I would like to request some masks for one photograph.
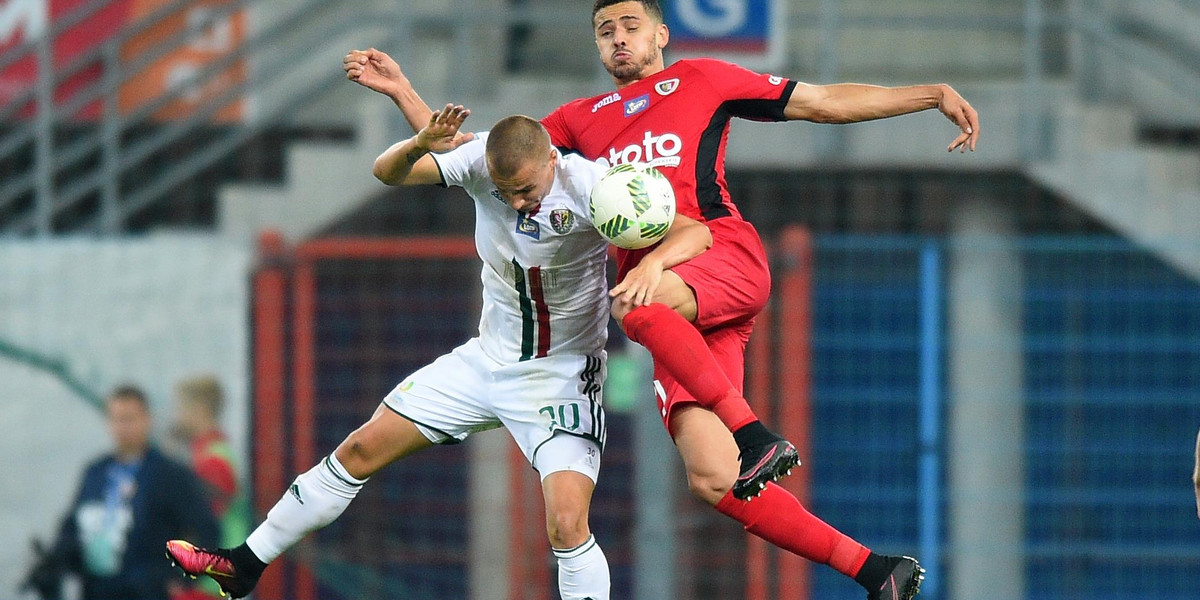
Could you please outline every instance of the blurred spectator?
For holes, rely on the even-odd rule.
[[[180,381],[175,388],[177,416],[172,433],[188,445],[191,467],[205,485],[212,501],[212,510],[218,521],[222,545],[239,543],[247,536],[249,519],[248,505],[239,493],[238,479],[232,450],[220,425],[224,401],[223,390],[217,378],[211,375],[198,375]]]
[[[207,497],[197,478],[183,465],[168,458],[150,443],[151,417],[145,394],[134,386],[120,386],[111,393],[105,403],[107,423],[114,442],[114,451],[101,457],[85,469],[77,495],[63,520],[56,540],[45,552],[38,549],[40,557],[25,583],[46,598],[58,598],[62,574],[77,573],[81,580],[85,600],[162,600],[183,590],[179,577],[162,558],[165,541],[186,534],[217,541],[217,527]]]
[[[202,374],[182,380],[175,387],[176,419],[171,434],[187,448],[187,460],[209,494],[212,510],[218,522],[219,538],[222,544],[237,545],[248,535],[249,517],[248,506],[239,495],[239,486],[231,448],[220,425],[221,416],[224,405],[224,393],[218,380],[214,375]],[[219,585],[206,578],[198,587],[176,596],[171,600],[205,600],[220,597]]]

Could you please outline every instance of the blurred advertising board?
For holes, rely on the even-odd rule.
[[[58,75],[54,91],[55,104],[60,107],[103,82],[105,67],[103,45],[115,40],[120,43],[119,58],[121,81],[118,104],[125,115],[168,92],[175,97],[152,115],[161,121],[189,116],[200,106],[245,80],[245,67],[241,59],[228,60],[228,55],[240,45],[246,32],[244,10],[229,8],[237,0],[191,0],[175,10],[165,10],[173,0],[103,0],[94,10],[86,8],[91,0],[5,0],[0,6],[0,107],[26,95],[34,87],[38,72],[37,49],[28,43],[52,32],[53,65],[57,73],[81,61],[80,68],[66,79]],[[212,117],[217,122],[239,121],[243,115],[243,101],[236,95]],[[99,97],[60,119],[94,120],[102,111]],[[194,77],[219,61],[227,62],[207,77]],[[80,10],[90,14],[68,27],[63,25]],[[19,114],[26,116],[33,114],[35,107],[28,99]],[[189,28],[209,20],[215,14],[221,15],[189,35]],[[147,51],[158,55],[146,64],[141,57]]]
[[[662,4],[665,21],[670,31],[669,49],[675,58],[699,56],[708,56],[725,59],[756,70],[771,70],[780,68],[784,61],[784,25],[786,21],[786,2],[782,0],[665,0]]]

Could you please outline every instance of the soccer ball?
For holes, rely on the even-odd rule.
[[[644,248],[657,242],[666,234],[675,216],[676,208],[672,185],[655,167],[642,163],[623,163],[612,167],[603,175],[593,188],[590,195],[590,212],[593,225],[609,242],[618,247],[629,250]]]

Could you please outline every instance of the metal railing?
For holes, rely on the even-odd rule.
[[[54,44],[109,5],[113,0],[91,0],[55,21],[40,38],[23,41],[0,56],[0,72],[26,59],[37,63],[36,81],[0,106],[0,233],[48,235],[71,229],[113,234],[125,229],[129,220],[229,155],[265,129],[286,122],[293,112],[321,98],[343,80],[339,70],[306,79],[282,102],[256,114],[254,119],[214,128],[213,119],[230,103],[250,97],[295,71],[294,58],[321,41],[371,24],[394,23],[391,47],[403,48],[411,32],[432,29],[446,31],[455,42],[456,86],[477,86],[468,50],[471,29],[485,24],[503,27],[521,23],[536,27],[578,26],[578,7],[464,10],[466,1],[453,2],[450,11],[435,12],[400,6],[383,11],[326,0],[308,0],[287,8],[290,15],[244,38],[240,44],[194,73],[185,85],[170,86],[123,115],[119,96],[122,86],[162,58],[232,15],[272,0],[234,0],[218,6],[132,59],[122,59],[122,49],[132,40],[193,6],[192,0],[174,0],[124,28],[111,38],[61,65],[54,64]],[[821,81],[838,80],[837,39],[849,29],[1005,32],[1023,39],[1022,71],[1027,89],[1022,128],[1022,153],[1027,161],[1043,157],[1047,114],[1045,81],[1059,74],[1046,72],[1046,38],[1053,35],[1079,35],[1139,69],[1157,75],[1187,97],[1200,99],[1200,74],[1192,67],[1141,43],[1100,12],[1089,9],[1092,0],[1071,0],[1066,13],[1046,10],[1046,0],[1025,0],[1023,14],[884,16],[845,12],[839,0],[821,0],[815,13],[790,16],[789,28],[816,24],[822,42],[815,73]],[[155,115],[190,92],[214,81],[231,67],[252,57],[268,56],[255,64],[253,77],[245,77],[195,107],[185,118],[158,121]],[[177,142],[199,132],[207,134],[164,169],[148,169],[143,166],[161,152],[177,150]],[[102,75],[66,99],[55,98],[60,86],[91,69]],[[838,153],[840,130],[830,130],[826,152]],[[76,223],[60,224],[63,214],[73,211],[86,213]],[[485,89],[455,89],[470,96],[486,97]],[[81,113],[99,105],[95,120],[81,119]],[[1182,5],[1200,11],[1195,2]]]
[[[104,8],[111,0],[96,0],[73,11],[40,38],[18,45],[0,58],[0,69],[33,55],[39,64],[34,88],[18,93],[0,108],[0,120],[12,124],[0,139],[0,162],[20,163],[19,155],[33,150],[29,168],[7,175],[0,191],[0,231],[44,235],[56,232],[55,218],[89,198],[98,198],[100,209],[84,220],[79,230],[119,233],[128,218],[215,163],[268,126],[328,91],[342,78],[338,73],[304,82],[289,100],[253,121],[219,129],[226,132],[176,158],[172,167],[131,184],[132,175],[144,175],[143,163],[190,134],[211,129],[214,117],[224,108],[289,73],[281,57],[300,54],[311,39],[289,40],[286,36],[297,28],[314,25],[313,36],[332,36],[354,28],[360,15],[338,14],[329,0],[307,0],[286,17],[194,72],[186,85],[168,86],[160,94],[121,115],[119,96],[121,87],[161,58],[259,0],[235,0],[214,8],[129,61],[122,60],[122,48],[138,36],[195,5],[191,0],[174,0],[119,31],[116,35],[58,67],[53,64],[52,49],[57,39]],[[271,44],[273,60],[261,65],[253,80],[245,77],[197,106],[183,119],[156,121],[155,115],[190,92],[211,83],[240,61]],[[61,102],[54,97],[57,87],[89,69],[99,69],[100,77]],[[81,132],[62,144],[55,140],[58,130],[78,125]],[[80,114],[98,103],[101,111],[92,123]]]

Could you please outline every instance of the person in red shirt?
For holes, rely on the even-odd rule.
[[[224,516],[239,491],[230,448],[219,424],[219,418],[223,405],[223,395],[219,382],[212,376],[200,375],[181,380],[175,387],[177,412],[173,433],[189,445],[192,468],[208,488],[212,502],[213,513],[220,519]]]
[[[767,301],[771,281],[764,250],[756,230],[743,219],[730,198],[725,181],[724,156],[731,117],[776,121],[797,120],[825,123],[854,123],[936,108],[961,130],[947,150],[974,151],[980,134],[977,112],[948,84],[888,88],[858,84],[814,85],[757,73],[713,59],[680,60],[667,68],[662,53],[670,37],[656,0],[596,0],[593,9],[593,29],[600,58],[618,88],[613,92],[564,104],[542,120],[557,147],[609,164],[637,161],[654,164],[675,187],[679,213],[707,223],[714,241],[710,250],[665,272],[654,296],[635,302],[616,296],[612,313],[630,338],[648,348],[655,362],[656,389],[664,422],[684,461],[691,492],[766,541],[853,578],[868,591],[868,598],[909,599],[917,594],[924,571],[914,558],[878,555],[809,513],[794,496],[773,482],[795,463],[794,449],[759,424],[742,395],[744,351],[755,317]],[[416,131],[432,114],[392,59],[378,50],[352,51],[343,59],[348,78],[392,98]],[[640,252],[618,250],[619,277],[640,259]]]
[[[185,378],[177,383],[174,390],[177,413],[172,429],[172,435],[187,445],[192,469],[207,490],[213,512],[220,528],[220,542],[225,545],[244,539],[249,519],[249,505],[240,492],[232,449],[220,425],[220,419],[224,404],[224,394],[220,383],[215,376],[203,374]],[[220,589],[214,582],[206,581],[197,588],[188,588],[172,596],[171,600],[209,600],[220,596]]]

